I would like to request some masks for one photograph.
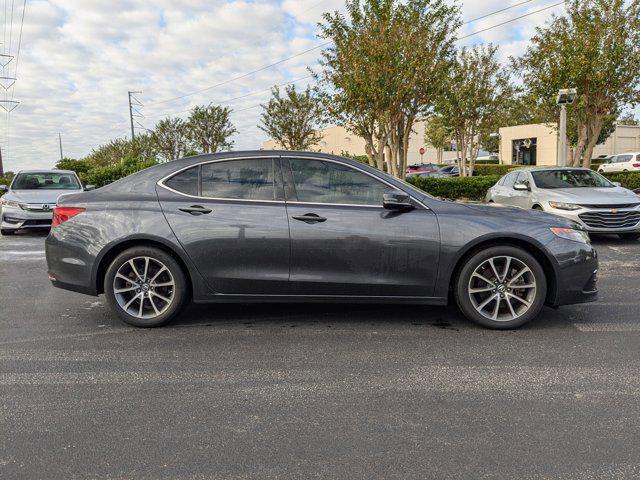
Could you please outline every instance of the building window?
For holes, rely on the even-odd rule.
[[[512,164],[517,165],[525,165],[529,166],[537,164],[537,138],[532,138],[512,140]]]

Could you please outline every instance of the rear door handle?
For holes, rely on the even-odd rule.
[[[307,214],[299,216],[292,216],[293,219],[297,220],[302,221],[309,224],[325,222],[327,218],[319,216],[319,215],[312,213],[307,213]]]
[[[189,207],[179,208],[180,211],[188,213],[195,216],[204,214],[208,214],[212,212],[212,210],[201,206],[199,205],[193,205]]]

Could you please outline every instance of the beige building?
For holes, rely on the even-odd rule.
[[[535,165],[557,165],[559,146],[558,136],[555,124],[533,124],[500,128],[500,155],[501,163],[506,164]],[[604,144],[596,146],[593,153],[593,158],[603,155],[611,155],[635,151],[640,151],[640,126],[618,125],[615,131]]]
[[[366,155],[365,148],[365,143],[363,139],[350,133],[343,127],[337,126],[327,128],[322,130],[322,140],[316,145],[311,148],[311,150],[339,155],[344,152],[354,155]],[[424,143],[424,132],[425,126],[424,122],[417,122],[414,126],[414,132],[410,137],[408,157],[408,164],[437,162],[437,153],[436,149]],[[267,150],[278,149],[279,147],[274,140],[269,140],[263,143],[262,149]],[[456,158],[456,151],[445,151],[443,154],[443,161],[454,161]],[[420,152],[420,148],[425,148],[425,152],[421,157]]]

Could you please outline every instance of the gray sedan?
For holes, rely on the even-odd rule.
[[[47,228],[51,226],[53,210],[61,194],[78,193],[83,191],[80,181],[74,171],[58,170],[23,170],[16,174],[10,186],[0,185],[0,191],[6,192],[0,199],[0,231],[2,235],[10,235],[20,229]]]
[[[587,231],[597,233],[614,233],[625,239],[633,240],[640,238],[640,198],[631,191],[611,182],[601,175],[588,169],[551,167],[524,169],[510,172],[487,192],[486,202],[529,209],[541,210],[570,219],[578,223]]]
[[[587,235],[575,222],[541,212],[523,216],[520,210],[461,204],[439,200],[387,174],[350,159],[316,153],[277,151],[256,151],[197,156],[157,165],[95,191],[63,196],[55,209],[53,225],[46,244],[49,277],[55,286],[91,295],[105,294],[107,302],[125,322],[141,327],[161,326],[176,316],[186,302],[352,302],[446,305],[452,298],[468,318],[490,328],[515,328],[535,318],[545,304],[554,306],[595,300],[598,260]]]

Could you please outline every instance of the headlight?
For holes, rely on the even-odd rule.
[[[552,208],[564,210],[577,210],[581,208],[579,205],[569,203],[557,202],[549,202],[549,204]]]
[[[590,238],[587,232],[580,230],[568,228],[550,228],[551,232],[557,236],[561,238],[582,243],[590,243]]]
[[[22,208],[21,204],[17,202],[4,199],[5,198],[0,198],[0,205],[2,206],[18,208]]]

